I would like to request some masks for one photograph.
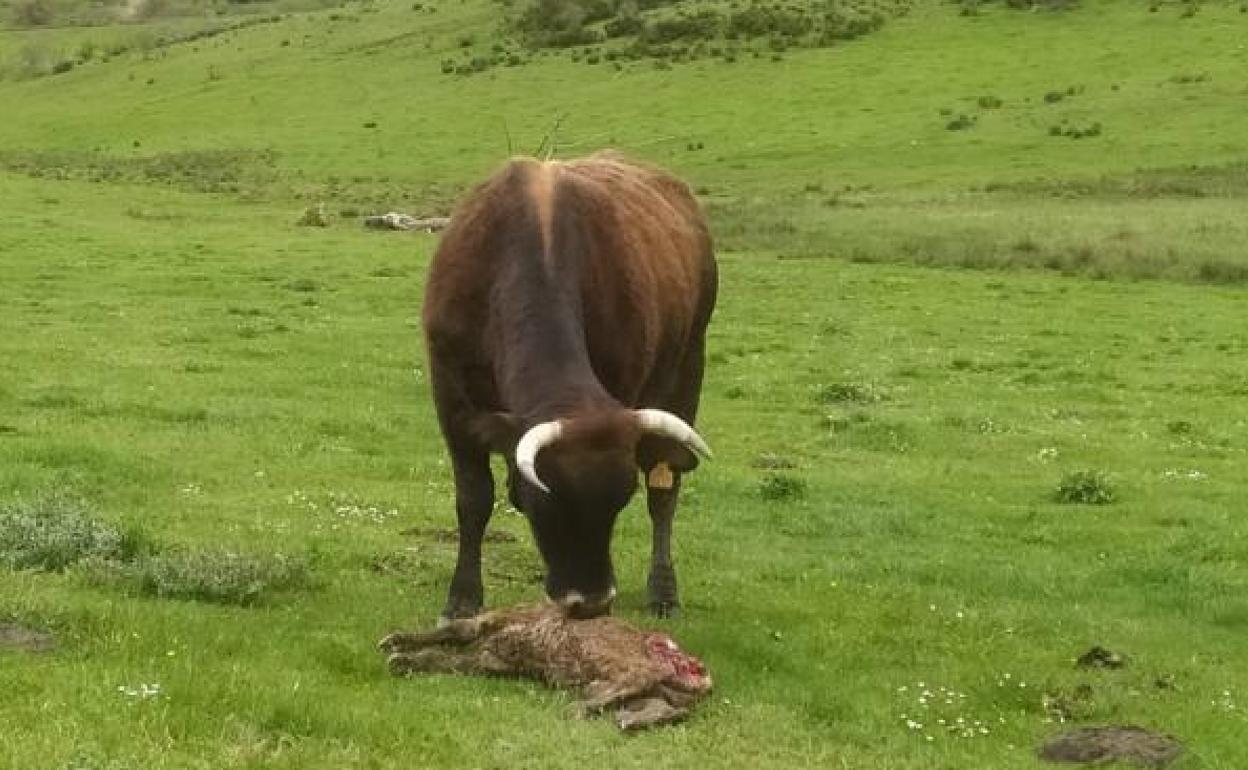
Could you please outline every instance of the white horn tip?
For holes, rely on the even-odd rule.
[[[550,488],[541,480],[536,471],[534,463],[519,463],[518,468],[523,477],[544,493],[550,494]]]
[[[644,430],[650,431],[671,438],[680,442],[697,454],[709,460],[713,457],[712,453],[708,445],[696,431],[690,425],[680,418],[670,413],[655,409],[642,409],[637,411],[638,419]]]

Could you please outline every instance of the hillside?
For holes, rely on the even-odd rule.
[[[323,184],[334,178],[401,187],[464,183],[513,149],[532,151],[560,114],[559,151],[576,152],[610,144],[671,164],[702,185],[748,191],[784,190],[808,183],[951,188],[1045,176],[1092,175],[1189,164],[1214,165],[1245,158],[1248,129],[1240,73],[1248,62],[1243,33],[1248,20],[1234,5],[1209,4],[1192,18],[1181,18],[1176,6],[1151,14],[1136,2],[1093,3],[1069,12],[1018,12],[994,5],[965,17],[951,3],[925,3],[866,38],[819,50],[790,50],[779,59],[744,57],[733,63],[705,60],[658,70],[647,60],[621,68],[582,65],[552,53],[523,66],[467,76],[442,73],[440,62],[489,49],[499,37],[500,11],[492,1],[435,4],[351,3],[341,9],[263,16],[258,24],[184,43],[155,44],[171,24],[4,32],[0,37],[0,60],[18,60],[24,48],[45,46],[57,61],[87,41],[131,40],[132,48],[103,62],[98,57],[63,74],[0,82],[0,99],[21,117],[0,124],[0,140],[7,152],[52,149],[100,153],[121,158],[191,150],[273,150],[279,167],[300,183]],[[1101,135],[1083,140],[1049,136],[1053,125],[1103,126]],[[976,122],[965,131],[946,128],[963,113]],[[1073,92],[1052,103],[1046,94]]]
[[[373,209],[445,210],[461,189],[512,152],[534,152],[553,131],[553,152],[567,156],[609,145],[670,165],[704,194],[725,245],[806,254],[833,252],[869,261],[903,259],[979,266],[1012,263],[1117,274],[1237,281],[1248,275],[1240,257],[1186,227],[1197,220],[1240,233],[1245,226],[1221,200],[1244,193],[1248,114],[1242,108],[1247,18],[1235,4],[1158,5],[1154,12],[1136,2],[1089,3],[1067,11],[1022,11],[987,3],[968,15],[963,5],[921,2],[853,40],[832,40],[823,48],[776,46],[774,37],[740,40],[730,61],[718,43],[693,45],[707,55],[606,61],[603,45],[530,50],[494,1],[348,4],[340,8],[296,11],[257,4],[246,15],[182,16],[107,26],[14,30],[0,33],[0,61],[7,62],[0,98],[18,118],[0,123],[0,165],[34,175],[164,183],[261,199],[320,202],[349,215]],[[458,74],[447,62],[469,63],[485,56],[503,63],[472,74]],[[956,232],[969,249],[931,241],[933,229]],[[1008,234],[982,226],[985,218],[1020,226]],[[1135,245],[1113,238],[1123,224],[1140,237]],[[1179,211],[1157,212],[1158,199],[1177,199]],[[898,232],[881,240],[880,220],[898,225]],[[1053,230],[1052,221],[1074,218],[1075,228]],[[524,52],[521,66],[505,66],[513,51]],[[1122,207],[1123,199],[1143,199],[1144,208]]]

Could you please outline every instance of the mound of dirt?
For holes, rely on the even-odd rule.
[[[1154,733],[1139,727],[1127,726],[1107,726],[1077,729],[1052,738],[1039,749],[1038,754],[1041,759],[1056,763],[1100,765],[1118,761],[1131,763],[1148,768],[1163,768],[1179,756],[1183,750],[1182,744],[1171,736]]]
[[[55,639],[50,633],[28,628],[9,621],[0,621],[0,650],[7,649],[16,649],[31,652],[44,652],[52,650],[55,646]]]

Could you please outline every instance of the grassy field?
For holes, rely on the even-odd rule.
[[[0,32],[0,63],[40,45],[54,63],[92,41],[139,41],[129,50],[55,75],[3,70],[0,138],[0,512],[0,768],[133,768],[652,767],[1036,768],[1035,745],[1067,724],[1134,723],[1180,736],[1188,751],[1173,768],[1239,770],[1248,764],[1248,533],[1241,514],[1248,446],[1247,281],[1248,115],[1242,110],[1245,18],[1234,4],[1206,3],[1195,16],[1114,1],[1054,15],[926,4],[854,44],[722,64],[587,66],[556,55],[467,77],[440,74],[439,61],[490,47],[497,8],[470,1],[419,12],[397,2],[300,12],[194,41],[158,45],[160,24],[191,32],[245,17]],[[700,189],[723,247],[721,305],[712,329],[702,427],[718,457],[690,478],[675,531],[685,616],[661,624],[710,665],[718,690],[688,724],[633,738],[571,716],[572,698],[528,683],[438,677],[393,681],[372,646],[387,631],[429,623],[440,609],[454,556],[451,485],[425,381],[418,305],[433,236],[363,232],[357,214],[392,208],[434,214],[513,145],[530,151],[561,113],[560,155],[612,144],[674,167]],[[496,605],[539,598],[541,566],[521,516],[500,508],[486,549],[486,600]],[[636,503],[622,517],[616,545],[621,615],[642,621],[649,520]],[[1079,671],[1073,660],[1096,643],[1128,656],[1120,670]],[[51,633],[53,651],[20,650],[13,628]],[[325,202],[331,227],[297,227],[303,207]],[[1083,140],[1048,135],[1062,121],[1104,130]],[[976,119],[965,131],[945,128],[962,113]]]

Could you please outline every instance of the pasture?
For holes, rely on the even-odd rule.
[[[470,1],[423,14],[396,2],[307,10],[190,42],[144,45],[63,73],[0,79],[0,130],[0,516],[0,767],[55,768],[715,767],[1036,768],[1035,745],[1069,724],[1137,724],[1179,736],[1188,750],[1172,768],[1236,770],[1248,764],[1248,543],[1242,503],[1248,434],[1244,113],[1241,109],[1245,19],[1234,4],[1207,3],[1191,18],[1117,1],[1051,15],[990,8],[971,18],[932,2],[852,45],[737,61],[601,69],[556,56],[464,77],[439,73],[439,60],[490,45],[496,7]],[[622,515],[615,542],[620,615],[664,627],[705,660],[716,679],[715,696],[684,725],[628,738],[604,721],[573,720],[571,697],[524,682],[442,677],[391,680],[373,646],[385,632],[434,620],[454,562],[452,488],[428,393],[418,323],[425,268],[437,236],[363,231],[357,214],[392,208],[433,214],[506,153],[503,129],[530,151],[562,113],[560,155],[615,144],[682,172],[704,199],[721,245],[721,287],[699,424],[717,456],[688,478],[676,525],[676,559],[686,608],[678,620],[647,621],[643,611],[650,522],[637,501]],[[487,604],[537,600],[542,570],[523,519],[500,504],[484,546]],[[89,38],[127,41],[156,24],[199,29],[182,18],[146,24],[0,31],[0,61],[32,44],[71,52]],[[1122,669],[1080,670],[1074,660],[1096,644],[1127,656]],[[1106,127],[1099,138],[1049,137],[1061,119]],[[326,202],[328,228],[297,226],[303,208]],[[941,109],[978,114],[976,128],[950,131]],[[1046,104],[1045,92],[1074,86],[1076,95]],[[1001,108],[973,108],[988,93],[1002,97]]]

